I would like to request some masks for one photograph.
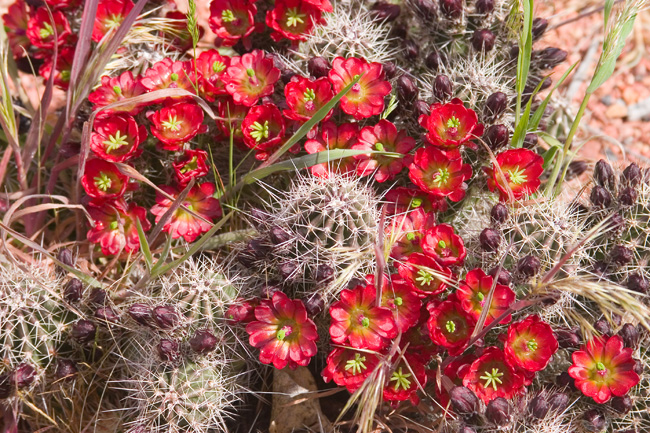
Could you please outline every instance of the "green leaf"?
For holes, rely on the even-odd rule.
[[[560,79],[551,90],[536,110],[529,122],[528,127],[528,132],[536,131],[541,121],[547,106],[555,90],[556,90],[561,86],[568,76],[575,68],[579,64],[576,62],[564,73]]]
[[[162,266],[167,258],[168,255],[171,247],[172,239],[171,235],[166,236],[166,241],[160,256],[158,260],[153,267],[152,266],[151,272],[153,272]]]
[[[542,155],[544,159],[544,164],[543,166],[545,170],[549,168],[557,153],[563,149],[563,144],[554,137],[544,132],[540,132],[539,136],[551,147]]]
[[[519,95],[523,93],[527,80],[530,67],[532,50],[532,46],[533,0],[523,0],[524,17],[523,18],[523,27],[520,37],[519,52],[517,64],[517,74],[516,87]]]
[[[587,89],[586,93],[593,93],[606,81],[611,77],[615,69],[618,58],[620,56],[625,45],[625,41],[633,29],[636,16],[635,14],[631,19],[624,24],[621,28],[617,43],[611,50],[605,58],[601,58],[601,62],[594,75],[590,84]]]
[[[142,252],[144,256],[148,269],[151,270],[153,263],[153,259],[150,248],[143,229],[141,224],[139,218],[135,218],[137,231]]]
[[[539,83],[530,96],[524,113],[519,119],[515,128],[511,142],[513,148],[517,148],[522,147],[523,143],[528,126],[530,118],[530,114],[534,97],[539,91],[543,83],[546,79],[546,78]]]

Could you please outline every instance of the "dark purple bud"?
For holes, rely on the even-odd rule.
[[[614,190],[615,186],[615,177],[613,169],[611,165],[605,160],[601,159],[596,163],[593,174],[594,179],[597,184],[609,190]]]
[[[505,93],[501,92],[496,92],[487,97],[483,113],[487,121],[492,121],[502,114],[506,110],[508,102],[508,99]]]
[[[542,419],[546,416],[549,411],[549,406],[547,401],[545,397],[541,395],[538,395],[530,401],[528,405],[528,410],[532,417],[538,419]]]
[[[539,140],[537,134],[533,133],[527,133],[524,138],[523,145],[522,145],[524,148],[532,150],[536,148],[538,144]]]
[[[533,52],[533,57],[537,62],[538,66],[542,69],[550,69],[558,65],[566,60],[568,53],[565,51],[558,48],[549,47],[542,50],[536,51]]]
[[[491,150],[495,151],[499,150],[507,145],[509,141],[509,134],[508,129],[505,125],[499,124],[489,126],[483,136],[483,139]]]
[[[35,368],[31,364],[23,363],[18,366],[14,372],[14,379],[17,389],[23,389],[29,387],[34,381],[36,376],[36,372]]]
[[[361,285],[365,285],[364,279],[363,281],[362,279],[355,277],[354,277],[348,282],[347,287],[348,289],[353,290],[356,288]]]
[[[263,239],[251,239],[247,245],[247,252],[257,259],[261,259],[265,257],[270,251],[270,246],[265,243]]]
[[[158,306],[153,309],[153,318],[156,324],[162,329],[170,329],[175,327],[179,323],[180,319],[178,314],[173,306],[168,305],[166,306]]]
[[[402,46],[403,50],[403,54],[406,59],[411,61],[417,59],[419,55],[420,46],[413,40],[409,38],[404,39]]]
[[[69,359],[58,359],[55,372],[55,377],[59,380],[72,380],[78,371],[77,364],[73,361]]]
[[[642,275],[638,274],[631,274],[628,278],[626,286],[629,290],[644,294],[648,292],[650,285],[646,279]]]
[[[179,347],[178,343],[172,340],[166,339],[161,339],[157,347],[157,351],[160,358],[163,362],[173,362],[177,361],[180,357]]]
[[[96,310],[95,315],[96,318],[112,323],[117,323],[121,320],[115,310],[110,307],[101,307]]]
[[[296,74],[294,71],[287,69],[283,69],[285,70],[281,70],[281,79],[282,81],[285,85],[289,83]]]
[[[514,45],[509,48],[508,53],[510,57],[510,59],[515,60],[518,58],[519,52],[520,51],[518,46],[516,45]]]
[[[501,236],[500,232],[494,229],[489,228],[485,228],[481,233],[479,237],[479,241],[482,249],[487,252],[493,252],[497,250],[501,242]]]
[[[431,51],[433,52],[429,53],[425,59],[425,65],[430,69],[437,72],[442,62],[440,55],[437,51]]]
[[[324,264],[316,266],[315,280],[320,283],[324,283],[329,282],[333,278],[335,274],[335,270],[331,266]]]
[[[644,371],[644,367],[642,362],[639,360],[635,360],[634,359],[635,365],[633,369],[639,376],[643,375]]]
[[[549,409],[560,412],[564,411],[569,405],[571,399],[568,394],[562,392],[558,392],[550,396],[547,400],[549,405]],[[566,374],[571,380],[571,382],[564,386],[569,386],[570,388],[574,388],[573,380],[568,374],[568,372],[563,372],[560,376]]]
[[[588,164],[584,161],[578,160],[573,160],[569,165],[567,171],[567,179],[573,179],[583,174],[588,168]]]
[[[596,433],[600,433],[608,427],[608,421],[605,415],[601,410],[597,409],[590,409],[584,413],[582,418],[584,427],[587,432]]]
[[[493,206],[490,213],[492,221],[499,224],[503,223],[507,220],[509,216],[509,212],[506,206],[500,203]]]
[[[541,268],[541,264],[539,259],[534,256],[529,255],[520,259],[517,264],[517,271],[526,277],[531,277],[535,275],[539,272]]]
[[[638,197],[638,193],[636,189],[631,187],[627,187],[622,189],[619,195],[619,202],[624,206],[633,206],[636,202]]]
[[[632,250],[622,245],[618,245],[613,247],[610,254],[610,258],[613,263],[617,265],[624,265],[628,264],[632,262],[634,258],[634,254]]]
[[[457,433],[477,433],[475,429],[471,427],[467,426],[464,426],[460,428]]]
[[[477,396],[470,389],[463,386],[456,386],[450,390],[450,399],[453,410],[460,415],[466,415],[468,416],[474,414],[477,410],[479,403]]]
[[[511,409],[510,405],[507,400],[501,397],[497,397],[489,402],[486,408],[485,415],[488,421],[493,424],[497,426],[501,427],[505,426],[509,424],[511,419]]]
[[[594,323],[594,328],[600,335],[607,336],[611,336],[613,332],[610,323],[605,319],[600,319]]]
[[[445,75],[438,75],[435,79],[433,85],[433,90],[434,98],[438,101],[444,101],[448,100],[452,96],[453,90],[452,84],[449,78]]]
[[[82,319],[79,320],[72,326],[71,333],[72,338],[77,342],[81,344],[90,342],[94,340],[96,335],[97,329],[96,325],[92,322],[88,320]]]
[[[511,274],[506,269],[500,268],[496,266],[489,271],[489,275],[496,279],[498,284],[509,286],[511,284],[512,280]],[[497,274],[498,271],[498,276]]]
[[[543,18],[535,18],[533,21],[532,30],[533,41],[539,40],[542,37],[546,30],[549,24],[547,20]]]
[[[130,306],[127,311],[131,318],[141,325],[148,325],[151,323],[153,311],[148,305],[137,303]]]
[[[207,330],[197,330],[194,335],[189,341],[190,348],[196,352],[200,354],[204,354],[208,353],[212,351],[216,348],[218,341],[217,337]]]
[[[88,301],[89,300],[90,305],[98,306],[102,306],[106,304],[107,296],[107,292],[102,289],[96,288],[91,291]]]
[[[323,311],[325,304],[323,297],[316,293],[303,301],[305,307],[309,316],[314,316],[318,314]]]
[[[64,299],[71,303],[75,303],[80,301],[82,297],[83,293],[83,284],[79,279],[73,278],[65,285],[64,292]]]
[[[384,22],[391,22],[397,19],[401,13],[401,9],[399,5],[389,3],[381,1],[374,4],[371,8],[372,14],[376,20]]]
[[[595,274],[603,276],[607,274],[608,268],[608,266],[606,262],[602,261],[597,261],[592,265],[592,269]]]
[[[633,405],[632,399],[627,395],[620,397],[613,397],[610,402],[610,405],[613,410],[622,415],[626,414],[631,410]]]
[[[637,347],[639,342],[639,333],[637,327],[629,323],[625,323],[619,331],[617,335],[621,337],[624,342],[626,347],[633,348],[633,349]]]
[[[621,175],[621,181],[631,187],[635,188],[639,185],[642,176],[641,171],[638,165],[634,163],[632,163],[625,168]]]
[[[485,29],[480,29],[475,31],[472,37],[471,41],[473,46],[475,50],[487,52],[493,49],[495,44],[496,38],[493,32],[489,30]]]
[[[398,95],[400,102],[409,104],[413,102],[418,96],[419,92],[417,87],[412,79],[406,75],[403,75],[398,78],[397,83],[397,89]]]
[[[63,248],[58,251],[57,256],[58,261],[69,267],[74,267],[74,259],[71,249]],[[66,274],[67,272],[65,269],[61,268],[57,270],[62,274]]]
[[[571,348],[578,348],[581,343],[581,338],[577,330],[570,329],[564,328],[559,328],[555,330],[555,335],[558,342],[559,347],[564,349]]]
[[[608,190],[601,186],[597,185],[592,188],[592,190],[590,195],[590,199],[593,205],[600,208],[604,208],[608,207],[611,203],[611,195]]]
[[[429,21],[433,20],[436,16],[436,6],[434,0],[413,0],[409,3],[413,5],[416,13],[422,18]]]
[[[315,78],[326,77],[328,74],[331,67],[330,63],[326,59],[322,57],[312,57],[308,62],[308,70],[311,75]]]
[[[430,113],[430,105],[426,103],[426,102],[422,100],[418,100],[415,104],[415,110],[418,115],[418,116],[423,115],[429,115]]]
[[[285,262],[279,266],[278,270],[281,276],[284,280],[289,280],[295,278],[297,273],[298,267],[299,266],[292,262]]]
[[[285,230],[277,226],[273,226],[269,231],[269,236],[272,243],[276,245],[282,244],[289,241],[291,239],[291,235]]]
[[[477,0],[476,5],[476,13],[478,14],[485,15],[489,14],[493,11],[495,6],[494,1],[495,0]]]
[[[15,388],[15,382],[13,372],[9,372],[4,374],[0,375],[0,400],[6,399],[10,397],[14,394]]]
[[[461,14],[463,9],[463,0],[439,0],[439,5],[442,12],[447,18],[452,19],[458,18]]]
[[[394,78],[397,74],[398,70],[396,65],[392,62],[384,62],[382,65],[382,69],[385,75],[386,79],[390,79]]]

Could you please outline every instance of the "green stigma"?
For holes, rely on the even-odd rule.
[[[378,151],[384,151],[385,149],[383,144],[379,142],[377,142],[374,147]]]
[[[253,137],[258,144],[263,139],[269,139],[269,122],[270,121],[266,120],[263,125],[256,121],[250,127],[252,131],[250,133],[251,137]]]
[[[215,61],[212,65],[212,68],[213,72],[218,73],[222,72],[226,67],[224,63],[219,61]]]
[[[607,370],[605,366],[602,362],[598,362],[596,366],[597,370],[600,372],[605,371]]]
[[[460,125],[460,120],[454,116],[453,116],[447,120],[446,124],[447,128],[458,128]]]
[[[411,202],[411,207],[413,208],[417,208],[421,206],[423,202],[424,201],[420,198],[413,198]]]
[[[403,301],[401,297],[395,297],[394,300],[394,304],[397,306],[401,306],[403,303]]]
[[[528,350],[533,351],[537,350],[538,346],[537,342],[535,340],[532,340],[528,341],[526,345],[527,345]]]
[[[443,249],[447,247],[447,245],[445,241],[444,240],[440,240],[438,243],[439,248],[443,248]]]
[[[479,292],[477,293],[477,297],[480,303],[481,302],[484,300],[485,296],[483,293]]]
[[[117,230],[119,225],[117,221],[111,221],[110,226],[109,224],[110,230]]]
[[[255,72],[252,68],[248,68],[247,67],[246,72],[249,77],[253,77],[255,76]]]
[[[122,135],[121,131],[117,130],[115,135],[109,135],[109,139],[102,142],[105,146],[106,153],[110,153],[117,149],[121,147],[129,144],[128,139],[128,134]]]
[[[177,73],[174,73],[170,74],[170,77],[172,81],[177,81],[179,79],[179,75]]]
[[[480,379],[486,380],[484,387],[487,388],[491,386],[493,387],[494,391],[497,391],[497,384],[501,384],[503,383],[500,377],[504,376],[504,373],[499,372],[498,368],[492,368],[491,373],[486,370],[484,376],[481,376]]]
[[[411,380],[407,379],[412,376],[410,373],[404,373],[401,366],[398,371],[393,372],[390,381],[391,382],[395,381],[394,391],[398,391],[401,386],[405,391],[409,389],[411,384]]]
[[[173,115],[173,116],[170,114],[167,121],[165,121],[161,122],[162,126],[167,129],[171,131],[176,132],[180,131],[182,123],[182,121],[178,119],[177,115]]]
[[[434,279],[434,276],[429,272],[423,269],[420,269],[417,274],[417,277],[414,279],[421,285],[425,285],[429,286]]]
[[[54,30],[52,26],[48,23],[46,22],[42,22],[43,26],[39,31],[39,35],[41,39],[45,39],[53,35],[54,34]]]
[[[228,10],[223,10],[221,15],[223,23],[224,22],[229,23],[235,21],[235,19],[236,19],[232,10],[226,9]]]
[[[312,101],[314,100],[316,96],[314,90],[309,88],[305,90],[303,94],[303,97],[305,101]]]
[[[410,241],[413,241],[416,237],[416,235],[414,233],[410,232],[406,234],[406,239]]]
[[[112,180],[111,179],[106,173],[102,172],[101,171],[100,175],[94,178],[94,181],[97,188],[105,192],[110,188],[112,184]]]
[[[282,328],[278,330],[276,334],[276,338],[281,341],[284,341],[288,335],[289,336],[292,332],[292,328],[289,326],[283,326]]]
[[[367,368],[364,362],[366,361],[366,357],[362,356],[358,353],[355,353],[355,358],[347,361],[345,366],[345,370],[351,370],[351,374],[355,375],[360,373]]]
[[[450,333],[454,333],[456,329],[456,327],[455,322],[451,321],[447,321],[445,325],[446,330]]]
[[[113,87],[113,90],[115,94],[120,95],[122,94],[122,91],[120,87],[116,85],[116,86]]]
[[[295,27],[299,24],[298,23],[302,24],[304,23],[304,19],[306,16],[306,14],[302,14],[298,12],[298,8],[297,7],[295,8],[291,8],[287,10],[287,19],[286,23],[287,27]]]
[[[522,169],[519,169],[519,165],[513,169],[507,171],[509,179],[510,182],[516,185],[519,185],[527,181],[527,175],[524,174],[526,170]]]
[[[366,317],[363,317],[361,321],[361,323],[364,328],[368,328],[370,324],[370,320]]]

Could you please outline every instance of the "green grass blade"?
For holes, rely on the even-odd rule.
[[[141,224],[139,218],[135,218],[138,235],[141,249],[147,265],[148,269],[151,270],[153,265],[153,259],[150,248],[143,229]]]
[[[575,68],[579,64],[576,62],[564,73],[560,79],[551,90],[536,110],[529,122],[528,127],[528,132],[536,131],[542,119],[543,115],[550,100],[555,90],[556,90],[561,86],[568,76]]]

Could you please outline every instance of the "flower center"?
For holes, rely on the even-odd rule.
[[[526,170],[522,169],[519,169],[519,166],[517,166],[513,169],[507,171],[508,177],[510,182],[516,185],[519,185],[527,181],[527,175],[524,174]]]
[[[536,351],[538,347],[538,343],[534,340],[529,340],[526,345],[528,350],[531,351]]]
[[[504,373],[499,372],[499,368],[492,368],[492,372],[485,371],[483,376],[479,378],[486,381],[484,387],[487,388],[492,386],[495,392],[497,389],[497,382],[499,385],[503,383],[500,377],[504,376]]]
[[[253,77],[255,76],[255,72],[254,69],[250,68],[247,68],[246,71],[247,75],[252,78]]]
[[[433,280],[434,280],[434,276],[429,272],[423,269],[420,269],[417,274],[418,275],[415,280],[421,285],[430,285]]]
[[[477,297],[479,301],[480,302],[482,302],[483,301],[485,297],[483,293],[479,292],[477,293]]]
[[[215,61],[212,65],[212,68],[213,72],[218,73],[222,72],[226,67],[224,63],[219,61]]]
[[[304,19],[306,16],[306,14],[302,14],[298,12],[298,8],[297,7],[295,8],[291,8],[287,10],[287,19],[286,23],[287,27],[295,27],[299,24],[298,23],[302,24],[304,23]]]
[[[64,82],[69,82],[70,78],[71,72],[70,70],[62,70],[60,73],[60,79]]]
[[[602,376],[605,376],[607,373],[607,369],[605,365],[601,362],[598,362],[596,366],[598,374]]]
[[[100,172],[99,176],[95,177],[94,180],[96,187],[101,190],[105,192],[110,188],[112,184],[112,180],[106,173],[102,172]]]
[[[117,14],[112,14],[105,20],[104,21],[104,25],[110,30],[117,28],[121,23],[122,22],[124,17],[121,15]]]
[[[223,23],[224,22],[229,23],[235,21],[235,19],[236,19],[232,10],[228,9],[227,10],[223,10],[221,15]]]
[[[395,391],[399,391],[400,387],[407,391],[410,388],[411,382],[407,377],[411,377],[411,373],[404,373],[401,366],[398,371],[393,372],[390,382],[396,381],[394,388]]]
[[[39,30],[39,35],[41,39],[45,39],[53,35],[54,34],[54,30],[52,26],[48,23],[46,22],[42,23],[43,27]]]
[[[174,132],[178,132],[181,129],[182,121],[177,118],[177,115],[172,115],[170,114],[167,121],[165,121],[161,122],[163,127],[169,130]]]
[[[377,142],[376,144],[375,142],[375,149],[378,151],[383,151],[385,150],[384,146],[381,142]]]
[[[314,90],[310,88],[308,88],[304,91],[303,96],[304,100],[307,101],[312,101],[314,100],[316,96]]]
[[[454,333],[456,329],[456,325],[455,322],[451,321],[447,321],[445,325],[446,330],[450,333]]]
[[[445,241],[443,240],[439,240],[438,245],[438,247],[443,249],[447,247],[447,245]]]
[[[395,297],[393,301],[396,306],[401,306],[403,303],[403,301],[401,297]]]
[[[184,174],[188,172],[193,171],[198,169],[198,159],[195,155],[191,160],[186,163],[180,170],[180,172]]]
[[[360,374],[363,370],[368,369],[364,363],[366,361],[366,357],[362,356],[358,353],[355,353],[355,358],[347,361],[345,366],[345,370],[351,370],[352,375]]]
[[[269,139],[269,122],[270,121],[266,120],[263,125],[256,121],[250,127],[252,131],[250,133],[251,137],[253,137],[258,144],[263,139]]]
[[[177,73],[174,73],[170,74],[170,79],[173,81],[177,81],[179,79],[179,75]]]
[[[121,147],[129,144],[127,140],[129,135],[121,135],[121,131],[117,130],[115,135],[109,135],[109,139],[102,142],[105,146],[106,153],[110,153],[117,149]]]
[[[284,341],[286,337],[288,337],[293,331],[292,327],[288,325],[285,325],[277,331],[276,336],[277,340]]]
[[[351,90],[355,92],[359,92],[361,90],[361,86],[360,83],[357,82],[352,86]],[[352,78],[356,80],[359,76],[357,73],[356,75]]]
[[[417,208],[421,206],[423,201],[421,198],[413,198],[411,202],[411,207],[413,208]]]
[[[448,169],[444,168],[438,171],[433,177],[433,182],[439,186],[442,184],[446,184],[450,177],[450,174]]]
[[[116,85],[116,86],[113,87],[113,90],[115,94],[120,95],[122,94],[122,91],[120,87]]]
[[[110,230],[117,230],[119,225],[117,221],[111,221],[110,226],[109,224]]]
[[[406,239],[409,241],[413,241],[415,239],[416,235],[414,233],[410,232],[406,234]]]
[[[364,328],[368,328],[370,324],[370,320],[362,314],[359,317],[359,322]]]

